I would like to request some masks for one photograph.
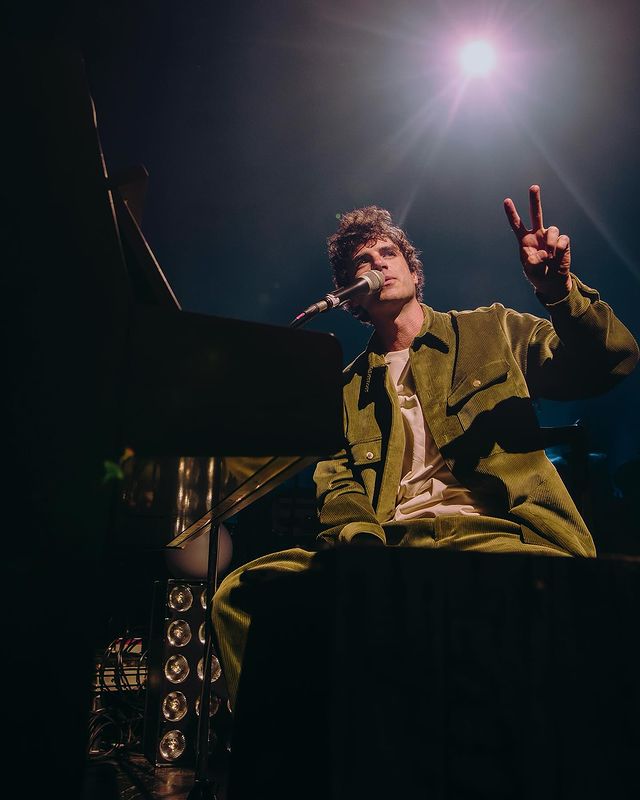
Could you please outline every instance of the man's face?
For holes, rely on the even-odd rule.
[[[401,307],[416,297],[417,274],[410,271],[409,266],[399,247],[388,238],[383,238],[367,243],[355,250],[352,258],[354,280],[370,270],[379,270],[385,276],[385,282],[382,289],[378,294],[365,296],[357,299],[357,303],[364,308],[371,314],[375,315],[376,310],[381,310],[386,306]]]

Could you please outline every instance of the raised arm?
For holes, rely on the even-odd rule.
[[[638,347],[635,339],[595,290],[585,285],[570,272],[571,262],[570,239],[555,226],[544,227],[539,185],[532,185],[529,190],[531,228],[526,228],[512,200],[508,197],[504,202],[505,212],[518,243],[520,259],[526,277],[535,288],[537,297],[547,307],[552,322],[505,310],[502,325],[522,366],[532,395],[558,399],[567,399],[594,395],[604,392],[633,370],[638,360]]]
[[[566,297],[572,288],[570,240],[567,235],[561,234],[557,226],[544,227],[540,190],[539,185],[532,185],[529,189],[531,228],[526,228],[511,198],[505,198],[504,203],[505,212],[518,243],[521,263],[526,277],[539,294],[545,303],[554,303]]]

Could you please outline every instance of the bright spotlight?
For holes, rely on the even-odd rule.
[[[461,67],[466,74],[470,76],[484,76],[490,73],[494,67],[496,62],[496,54],[494,49],[489,42],[482,40],[477,40],[466,43],[461,50],[459,55]]]

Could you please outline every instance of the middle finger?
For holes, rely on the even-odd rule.
[[[543,229],[543,218],[540,193],[540,187],[537,185],[532,185],[529,190],[529,195],[530,209],[532,228],[534,231]]]

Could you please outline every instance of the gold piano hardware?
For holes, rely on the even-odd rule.
[[[167,548],[183,548],[189,541],[198,537],[210,530],[212,524],[216,524],[224,521],[267,493],[301,470],[317,461],[318,457],[280,456],[276,457],[226,457],[222,459],[222,485],[219,495],[222,499],[205,514],[168,543]]]

